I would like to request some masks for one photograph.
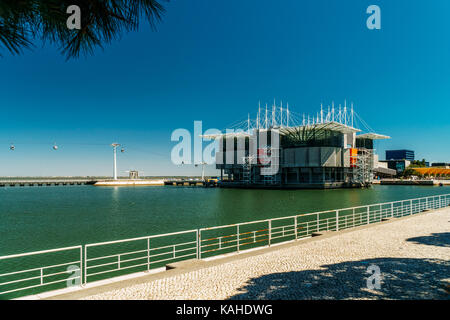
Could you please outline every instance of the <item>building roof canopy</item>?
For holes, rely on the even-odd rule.
[[[310,125],[306,125],[291,127],[281,127],[280,130],[280,134],[291,134],[296,132],[300,130],[319,130],[324,129],[339,132],[346,134],[349,133],[354,133],[362,131],[358,129],[347,125],[336,122],[326,122],[324,123],[319,123]]]
[[[364,133],[366,134],[357,135],[356,138],[367,139],[375,140],[390,139],[391,137],[384,135],[373,133]]]

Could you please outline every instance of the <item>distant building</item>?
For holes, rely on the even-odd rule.
[[[450,163],[432,163],[431,166],[433,167],[437,167],[450,168]]]
[[[433,177],[437,177],[450,176],[450,169],[449,167],[445,168],[439,167],[432,167],[430,168],[413,168],[414,171],[420,175]]]
[[[411,161],[415,160],[415,155],[414,151],[410,150],[386,150],[386,160],[407,160]]]
[[[139,175],[138,171],[134,170],[130,170],[129,173],[129,179],[134,179],[132,180],[139,179]]]
[[[402,173],[411,163],[411,161],[407,160],[388,160],[384,161],[379,161],[387,163],[387,167],[390,169],[396,170],[397,173]]]

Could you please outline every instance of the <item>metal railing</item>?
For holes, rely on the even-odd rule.
[[[139,272],[147,272],[154,268],[163,267],[170,263],[190,259],[200,259],[274,245],[275,244],[310,237],[314,232],[337,231],[378,222],[384,219],[395,218],[414,214],[428,210],[442,208],[450,205],[450,194],[440,195],[326,211],[212,227],[122,240],[88,244],[84,246],[76,246],[0,257],[1,262],[32,257],[31,267],[21,270],[20,266],[31,264],[21,261],[9,265],[9,271],[0,274],[0,296],[30,289],[44,287],[53,290],[52,285],[67,281],[67,274],[74,270],[55,270],[72,265],[79,266],[79,273],[71,276],[71,280],[79,280],[81,285],[98,280]],[[55,257],[51,258],[52,263],[48,264],[44,256],[48,254],[63,255],[67,261],[55,263]],[[68,251],[77,252],[77,258],[69,259]],[[0,270],[4,269],[0,263]],[[51,279],[58,276],[62,278]]]
[[[285,217],[212,227],[199,229],[199,259],[261,247],[268,247],[277,243],[296,240],[311,236],[314,232],[337,231],[378,222],[384,219],[395,218],[414,214],[428,210],[441,208],[450,205],[450,194],[440,195],[361,206]]]
[[[97,280],[104,278],[106,274],[119,275],[141,271],[148,271],[152,268],[160,267],[172,262],[193,258],[198,258],[198,230],[184,231],[122,240],[97,243],[85,245],[84,283],[88,282],[92,279]]]
[[[67,287],[67,281],[69,280],[73,283],[78,284],[82,283],[83,256],[82,251],[82,245],[62,248],[25,253],[5,256],[0,256],[0,265],[2,269],[7,271],[0,274],[0,296],[33,289],[38,289],[42,287],[46,287],[52,290],[58,287],[57,284],[66,283],[63,287]],[[68,280],[67,274],[71,275]],[[26,269],[21,268],[26,265]],[[42,290],[36,290],[37,293]]]

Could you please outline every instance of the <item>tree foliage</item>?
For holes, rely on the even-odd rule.
[[[81,54],[92,54],[97,47],[103,48],[104,44],[120,38],[126,32],[136,30],[143,19],[148,21],[152,29],[160,20],[165,11],[161,3],[169,0],[0,0],[0,48],[3,47],[13,54],[20,54],[25,49],[30,49],[34,46],[34,42],[39,39],[57,45],[59,49],[68,59],[77,57]],[[81,30],[68,30],[66,23],[69,16],[66,11],[70,5],[77,5],[81,10]]]
[[[409,167],[413,168],[414,167],[418,168],[419,167],[426,167],[426,160],[424,159],[420,160],[422,161],[418,160],[415,160],[411,161],[411,163]]]

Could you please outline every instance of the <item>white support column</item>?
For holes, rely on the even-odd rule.
[[[117,143],[113,143],[111,146],[113,147],[113,179],[116,180],[117,180],[117,163],[116,159],[117,153],[117,147],[121,145]]]
[[[113,179],[116,180],[117,180],[117,167],[116,152],[116,147],[114,147],[114,155],[113,168],[114,166],[113,171]]]

